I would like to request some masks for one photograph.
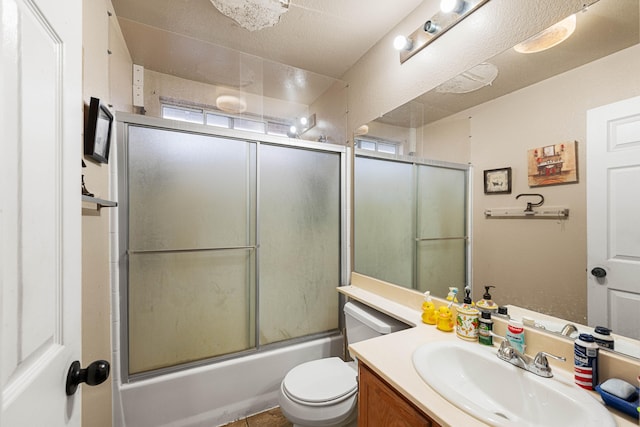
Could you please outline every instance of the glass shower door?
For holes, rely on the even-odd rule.
[[[467,282],[466,271],[467,237],[466,239],[467,178],[466,171],[426,165],[418,165],[417,192],[417,221],[416,242],[417,264],[417,283],[416,288],[422,292],[429,290],[433,295],[444,296],[448,294],[448,287],[453,286],[458,288],[461,296]]]
[[[259,150],[260,168],[259,225],[260,229],[259,314],[260,344],[264,345],[309,335],[338,329],[339,298],[336,289],[340,281],[340,154],[336,153],[261,144]]]
[[[128,329],[129,373],[133,374],[240,351],[255,347],[255,267],[256,226],[255,222],[256,186],[256,143],[224,139],[212,136],[134,126],[130,126],[127,146],[128,166],[129,246]]]
[[[355,157],[354,214],[354,244],[355,248],[354,271],[399,285],[412,288],[413,284],[415,204],[414,173],[412,164],[365,157]]]

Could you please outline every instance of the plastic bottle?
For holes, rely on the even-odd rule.
[[[589,334],[580,334],[574,345],[574,380],[577,385],[588,390],[593,390],[598,383],[598,347],[593,336]]]
[[[523,354],[525,353],[526,344],[525,341],[525,333],[523,325],[521,322],[513,319],[510,319],[508,323],[505,337],[509,342],[514,349]]]
[[[424,301],[422,304],[422,308],[423,312],[422,317],[422,321],[427,324],[436,324],[436,315],[435,306],[431,299],[430,295],[430,291],[426,291],[424,294]]]
[[[489,345],[493,345],[493,338],[491,334],[493,327],[493,322],[491,319],[491,312],[487,311],[483,311],[479,320],[478,336],[478,340],[480,344]]]
[[[498,309],[497,314],[501,317],[508,320],[510,317],[508,313],[508,307],[504,306],[499,306]]]
[[[602,348],[606,348],[612,350],[614,349],[614,338],[610,335],[611,331],[610,329],[602,326],[596,326],[593,335],[595,342]]]

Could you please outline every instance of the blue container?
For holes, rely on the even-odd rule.
[[[638,407],[640,406],[639,391],[638,387],[636,387],[636,392],[632,397],[632,400],[635,396],[635,400],[628,401],[609,393],[606,391],[601,389],[600,386],[596,386],[596,390],[601,396],[606,405],[610,406],[623,412],[635,418],[639,418]]]

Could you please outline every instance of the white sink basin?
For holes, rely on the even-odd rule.
[[[413,364],[421,378],[432,388],[452,404],[483,422],[496,426],[540,426],[549,427],[560,426],[601,427],[616,426],[616,422],[602,404],[584,390],[575,385],[569,380],[556,375],[552,378],[543,378],[512,365],[498,358],[496,349],[471,343],[446,341],[430,343],[420,347],[413,353]]]

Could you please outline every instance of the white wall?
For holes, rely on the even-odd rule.
[[[97,211],[93,209],[83,209],[82,222],[82,364],[84,368],[94,360],[103,359],[111,362],[112,370],[115,366],[112,356],[111,326],[110,235],[110,217],[115,214],[114,208],[105,208]],[[83,100],[87,106],[90,98],[95,97],[112,106],[111,111],[121,110],[131,111],[131,60],[119,28],[110,0],[84,0],[83,6]],[[115,375],[113,369],[110,377],[105,383],[94,387],[82,387],[82,423],[84,427],[101,426],[112,427],[112,382]],[[85,158],[86,167],[83,171],[87,188],[99,198],[112,199],[110,187],[111,168],[115,155],[112,147],[110,165],[100,164]],[[84,148],[79,147],[81,157]],[[107,15],[110,10],[113,16]]]

